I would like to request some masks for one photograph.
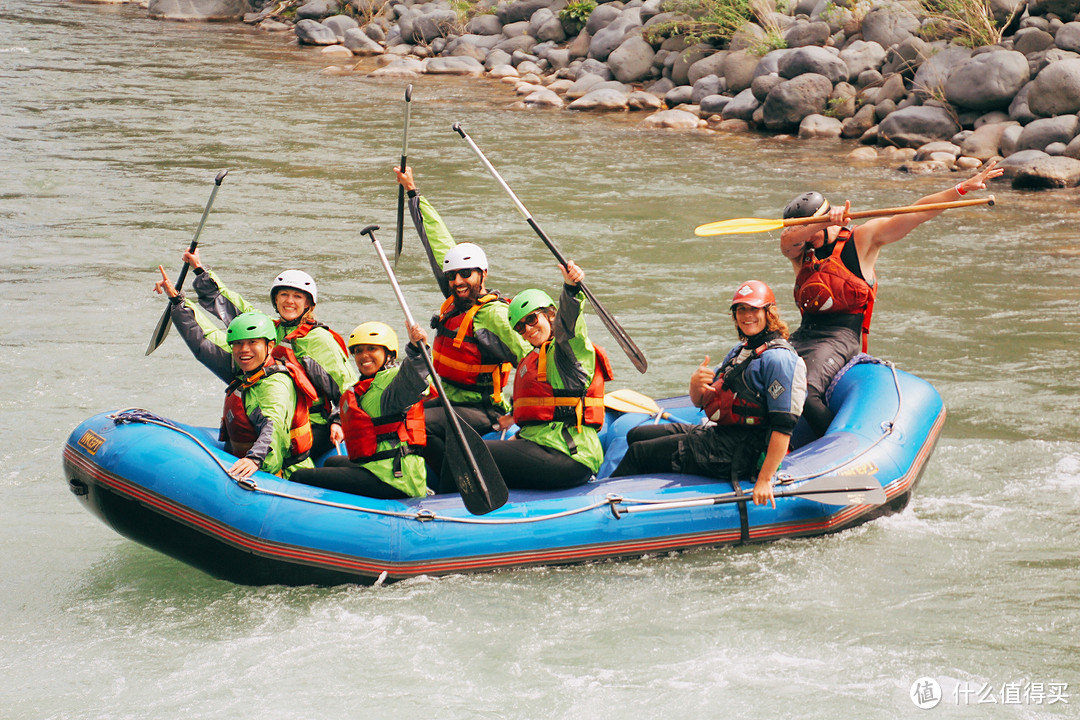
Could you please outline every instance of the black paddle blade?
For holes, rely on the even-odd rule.
[[[159,320],[145,353],[146,357],[156,350],[160,346],[169,332],[171,325],[171,316],[169,304],[167,305],[164,312]]]
[[[447,478],[453,479],[462,497],[467,510],[472,514],[477,515],[485,514],[501,507],[508,500],[508,491],[499,469],[480,435],[467,423],[459,421],[463,436],[470,449],[480,472],[478,477],[473,470],[458,437],[452,433],[448,433],[441,472],[441,478],[444,484]]]

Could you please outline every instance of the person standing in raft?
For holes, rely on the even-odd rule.
[[[227,384],[221,430],[227,451],[239,458],[228,471],[234,478],[243,479],[260,470],[287,478],[296,470],[314,467],[310,457],[312,437],[309,415],[311,404],[322,392],[324,401],[333,401],[324,395],[336,385],[317,363],[308,360],[303,367],[284,357],[275,357],[277,330],[270,317],[258,312],[242,313],[232,320],[224,331],[197,305],[177,292],[161,266],[161,279],[155,285],[155,292],[168,294],[172,322],[196,358]]]
[[[417,453],[426,443],[422,398],[429,389],[426,366],[417,345],[426,342],[426,333],[416,324],[409,328],[410,343],[399,367],[396,362],[399,347],[397,335],[389,326],[378,322],[366,322],[355,328],[348,338],[348,345],[360,374],[360,380],[345,392],[340,404],[340,416],[348,456],[329,456],[322,468],[300,470],[289,478],[296,482],[381,499],[395,499],[427,495],[427,474],[424,459]]]
[[[311,275],[299,270],[285,270],[276,277],[270,288],[271,302],[279,317],[276,321],[278,353],[291,355],[294,362],[302,358],[310,358],[321,366],[337,385],[338,390],[331,395],[337,400],[342,390],[356,382],[357,377],[349,362],[344,340],[328,326],[316,320],[317,287]],[[192,253],[184,253],[183,260],[191,266],[195,276],[193,284],[200,306],[227,325],[240,313],[256,311],[255,307],[224,285],[215,273],[202,265],[198,249]],[[317,400],[312,409],[311,418],[314,441],[312,456],[318,458],[342,440],[340,427],[335,430],[331,421],[334,409]]]
[[[808,395],[804,415],[815,435],[825,435],[833,416],[825,401],[825,393],[836,373],[861,350],[866,353],[871,316],[878,286],[875,265],[882,247],[900,240],[920,224],[940,214],[943,209],[871,219],[859,225],[849,225],[850,200],[842,207],[832,207],[820,193],[812,191],[798,196],[784,208],[784,218],[828,217],[828,223],[786,227],[781,234],[781,253],[791,261],[796,274],[794,296],[802,316],[801,326],[791,337],[791,343],[807,363]],[[987,181],[1003,174],[1003,170],[991,162],[982,171],[948,189],[919,199],[914,205],[952,201],[973,191],[985,189]]]
[[[487,440],[486,444],[509,487],[531,489],[556,489],[584,484],[597,472],[603,460],[603,450],[597,433],[604,420],[604,387],[612,372],[605,351],[588,340],[583,308],[585,296],[579,287],[585,276],[584,271],[571,261],[562,270],[564,284],[558,307],[543,290],[529,289],[516,295],[509,307],[509,323],[534,348],[518,366],[513,385],[513,420],[522,428],[514,439],[506,440]]]
[[[533,348],[514,330],[508,320],[509,300],[498,292],[487,289],[488,265],[484,251],[473,243],[456,244],[438,213],[424,197],[418,194],[411,168],[402,169],[394,167],[397,180],[408,193],[410,213],[417,231],[424,245],[435,276],[446,299],[432,321],[435,337],[432,348],[433,365],[459,418],[482,435],[498,427],[499,418],[510,411],[504,389],[514,368]],[[425,411],[428,439],[424,456],[435,467],[442,461],[448,429],[444,406],[437,400],[428,400]]]
[[[789,330],[779,315],[774,294],[766,284],[752,279],[742,284],[735,293],[730,308],[740,340],[714,372],[709,366],[708,355],[691,377],[689,392],[693,404],[702,409],[713,424],[702,426],[682,423],[641,425],[628,432],[629,450],[611,476],[666,472],[704,475],[734,482],[738,477],[756,472],[753,496],[754,504],[774,503],[772,482],[788,449],[791,434],[802,411],[806,395],[806,366],[787,339]]]

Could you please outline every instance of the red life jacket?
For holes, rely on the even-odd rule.
[[[326,324],[314,321],[305,320],[294,329],[283,337],[282,342],[277,344],[280,346],[287,343],[291,349],[295,340],[306,337],[311,331],[317,327],[321,327],[328,331],[339,346],[347,359],[349,355],[346,343],[342,336],[337,333]],[[275,326],[280,326],[281,319],[274,320]]]
[[[289,434],[290,440],[289,455],[284,459],[283,468],[301,462],[308,457],[313,441],[309,417],[311,403],[317,396],[316,390],[300,365],[289,360],[282,360],[271,353],[263,368],[247,378],[239,378],[227,386],[223,414],[220,439],[229,442],[229,452],[243,459],[258,438],[258,431],[248,417],[244,401],[244,393],[263,379],[278,372],[288,372],[296,389],[296,405]]]
[[[374,418],[361,407],[361,399],[371,386],[374,378],[366,378],[356,383],[343,395],[341,403],[341,422],[349,458],[355,462],[362,463],[393,457],[399,458],[409,451],[426,445],[426,431],[423,402],[415,402],[406,412]],[[394,447],[378,452],[378,443],[384,441],[394,442]]]
[[[349,356],[344,339],[327,325],[317,322],[303,321],[294,330],[284,336],[283,340],[275,345],[272,351],[273,356],[281,362],[290,362],[296,366],[303,367],[294,350],[294,341],[307,336],[315,327],[321,327],[327,330],[341,348],[346,358]],[[327,421],[331,412],[331,402],[317,395],[310,405],[309,410],[314,409]],[[280,325],[280,319],[274,321],[276,325]]]
[[[509,302],[496,293],[490,293],[478,299],[474,305],[464,312],[457,311],[452,298],[447,298],[440,309],[432,351],[435,371],[443,381],[460,388],[481,392],[493,404],[502,404],[502,390],[513,368],[510,362],[484,362],[485,358],[473,332],[473,321],[476,314],[488,302]]]
[[[513,420],[520,426],[557,421],[573,424],[580,430],[582,425],[598,428],[602,426],[605,414],[604,399],[605,381],[612,379],[613,374],[606,352],[601,346],[595,345],[595,366],[591,382],[584,393],[553,388],[546,378],[547,353],[552,341],[549,341],[523,358],[515,376],[513,394]]]
[[[766,402],[762,396],[747,384],[744,375],[747,368],[751,362],[759,357],[767,350],[775,348],[786,348],[794,352],[796,351],[786,339],[776,338],[763,343],[750,353],[748,357],[740,362],[735,362],[736,355],[718,370],[716,378],[711,386],[715,392],[711,394],[703,409],[707,418],[721,425],[740,425],[755,426],[764,424],[767,417]]]
[[[814,248],[808,245],[803,254],[801,267],[796,277],[794,291],[795,301],[803,315],[832,313],[859,314],[863,315],[862,330],[862,351],[867,352],[869,329],[877,287],[876,283],[872,286],[849,270],[844,264],[841,257],[845,245],[852,237],[853,229],[845,227],[840,230],[831,253],[827,258],[819,260],[815,255]]]

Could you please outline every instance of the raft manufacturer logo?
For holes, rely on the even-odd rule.
[[[102,437],[90,430],[87,430],[77,443],[93,456],[105,442],[105,438]]]

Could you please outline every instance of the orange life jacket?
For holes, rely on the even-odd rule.
[[[464,312],[457,311],[452,298],[447,298],[440,309],[436,325],[436,335],[432,347],[433,363],[436,372],[443,381],[463,389],[481,392],[491,404],[502,404],[502,390],[514,366],[508,362],[492,362],[484,357],[473,331],[473,321],[476,314],[488,302],[509,302],[496,293],[490,293],[478,299],[474,305]]]
[[[361,407],[361,399],[369,389],[374,378],[366,378],[356,383],[343,395],[341,403],[341,420],[347,452],[352,461],[362,463],[393,457],[398,458],[412,450],[426,445],[426,427],[424,417],[424,407],[422,402],[413,403],[406,412],[373,418]],[[395,442],[394,447],[378,452],[378,443],[385,441]]]
[[[604,399],[605,381],[612,379],[613,374],[606,352],[601,346],[595,345],[595,365],[591,382],[584,393],[553,388],[546,378],[547,354],[553,341],[549,341],[530,353],[522,361],[515,376],[513,392],[513,420],[520,426],[558,421],[574,424],[579,431],[583,425],[598,428],[602,426],[605,414]]]
[[[283,337],[282,342],[277,345],[287,344],[291,347],[294,340],[306,337],[311,331],[317,327],[325,328],[331,335],[347,358],[349,354],[344,338],[326,324],[320,322],[307,320],[302,322],[294,329]],[[280,318],[274,320],[275,326],[279,326],[281,322]]]
[[[845,227],[840,230],[831,253],[826,259],[817,259],[813,247],[808,245],[802,256],[801,267],[796,277],[794,291],[795,301],[803,315],[837,313],[862,315],[862,351],[867,352],[869,328],[878,284],[871,285],[856,275],[844,265],[841,257],[845,244],[852,239],[853,229]]]
[[[740,362],[735,362],[736,355],[718,370],[716,378],[711,386],[715,392],[711,394],[703,409],[707,418],[721,425],[740,425],[755,426],[764,424],[767,414],[765,401],[746,381],[744,375],[747,368],[752,361],[758,358],[767,350],[775,348],[786,348],[795,352],[788,340],[777,338],[761,344],[746,358]]]
[[[288,372],[296,389],[296,405],[289,434],[290,440],[289,456],[284,459],[283,467],[288,467],[307,458],[312,446],[313,440],[309,417],[310,405],[317,396],[316,390],[300,365],[289,360],[283,360],[272,354],[267,357],[265,366],[249,377],[235,379],[226,389],[220,439],[229,443],[230,452],[243,459],[258,438],[258,431],[252,423],[247,413],[244,401],[244,393],[263,379],[278,372]]]

